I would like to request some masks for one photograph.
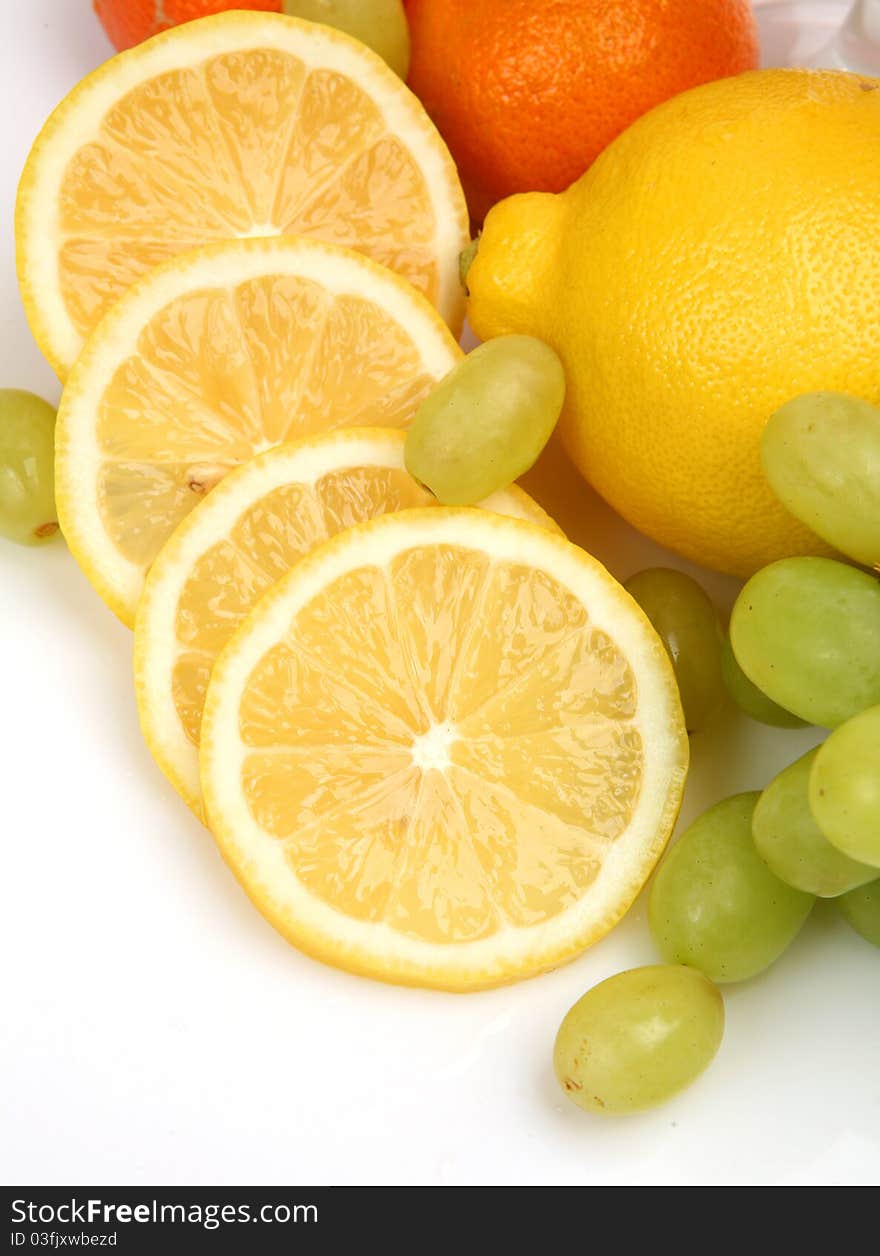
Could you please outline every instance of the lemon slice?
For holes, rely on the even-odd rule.
[[[135,632],[135,681],[141,724],[147,743],[159,766],[190,807],[201,816],[198,752],[201,716],[208,679],[218,653],[257,601],[298,559],[337,532],[388,512],[434,504],[434,499],[404,470],[404,433],[380,429],[353,429],[330,433],[272,449],[232,472],[177,528],[152,565],[138,608]],[[556,531],[556,526],[522,490],[514,487],[488,498],[483,508],[524,519]]]
[[[59,519],[70,548],[96,589],[126,624],[132,624],[146,571],[174,527],[229,470],[275,444],[331,428],[356,425],[407,426],[421,398],[463,355],[436,311],[405,280],[359,255],[318,242],[288,238],[226,242],[172,258],[131,288],[96,328],[64,389],[56,428],[56,491]]]
[[[35,142],[21,180],[16,211],[17,263],[23,300],[36,341],[62,379],[90,331],[132,281],[169,256],[210,241],[259,235],[303,234],[355,249],[403,274],[431,300],[457,333],[464,313],[457,259],[470,234],[464,200],[449,152],[419,102],[374,53],[352,38],[323,26],[265,12],[232,12],[180,25],[108,61],[82,81],[55,110]]]
[[[207,817],[224,857],[257,907],[291,942],[325,961],[384,980],[467,990],[521,978],[565,961],[606,933],[627,909],[656,862],[675,821],[686,773],[688,745],[674,676],[663,646],[639,608],[600,564],[559,536],[526,522],[475,510],[437,509],[393,513],[341,533],[301,560],[263,597],[215,662],[204,711],[200,765]]]

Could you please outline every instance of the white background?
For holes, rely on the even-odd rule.
[[[625,1119],[591,1118],[566,1102],[551,1075],[551,1049],[559,1019],[586,987],[624,967],[655,960],[641,902],[614,934],[567,968],[511,988],[464,997],[391,988],[326,968],[290,949],[250,907],[202,830],[164,780],[141,742],[130,678],[131,637],[94,595],[61,543],[38,552],[0,542],[0,818],[0,914],[3,982],[0,1180],[11,1184],[682,1183],[873,1183],[880,1177],[880,956],[822,905],[789,952],[763,977],[727,991],[728,1028],[719,1057],[695,1087],[659,1111]],[[57,99],[110,51],[87,0],[0,0],[4,19],[0,55],[0,382],[58,397],[58,385],[30,339],[15,286],[12,220],[15,184],[33,136]],[[695,739],[684,821],[731,791],[758,787],[810,745],[817,734],[772,732],[732,715]],[[584,490],[579,535],[620,577],[667,557],[619,523]],[[707,576],[707,586],[727,605],[736,590],[733,582]]]

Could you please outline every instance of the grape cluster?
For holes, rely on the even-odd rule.
[[[800,930],[818,897],[834,899],[843,918],[868,941],[880,947],[880,580],[880,410],[859,399],[821,392],[792,400],[770,419],[763,438],[762,459],[767,479],[785,507],[850,562],[822,557],[784,558],[753,575],[738,596],[725,637],[709,598],[694,580],[680,572],[657,568],[634,576],[626,586],[653,623],[674,665],[689,732],[703,727],[723,705],[723,690],[752,718],[784,728],[815,724],[832,730],[825,742],[787,767],[760,793],[744,793],[718,803],[693,823],[670,851],[655,876],[648,902],[653,941],[667,964],[616,975],[588,992],[568,1013],[558,1034],[554,1056],[557,1075],[569,1098],[589,1110],[626,1111],[654,1105],[692,1081],[712,1061],[724,1021],[707,990],[755,976],[776,961]]]

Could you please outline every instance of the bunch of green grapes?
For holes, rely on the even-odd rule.
[[[833,393],[816,393],[793,399],[771,417],[762,436],[762,463],[769,483],[786,508],[844,556],[872,571],[829,558],[792,558],[773,563],[748,580],[733,609],[730,630],[733,653],[744,674],[765,695],[802,718],[833,731],[818,751],[787,770],[767,790],[757,813],[756,840],[769,863],[793,883],[815,883],[818,893],[835,896],[880,875],[880,582],[876,573],[880,566],[880,409],[859,399]]]
[[[686,830],[657,871],[649,896],[649,924],[656,946],[667,964],[620,974],[591,989],[568,1013],[557,1036],[554,1061],[560,1084],[575,1104],[593,1111],[627,1111],[661,1102],[696,1078],[718,1050],[724,1014],[715,984],[753,978],[774,962],[797,936],[818,896],[835,900],[841,915],[862,937],[880,948],[880,580],[880,409],[857,399],[826,393],[796,398],[771,417],[763,437],[762,456],[767,479],[784,505],[846,559],[790,558],[771,564],[747,581],[733,608],[728,635],[722,638],[714,609],[699,585],[682,573],[663,569],[638,573],[626,585],[651,620],[673,661],[689,732],[702,727],[719,707],[722,686],[747,715],[788,729],[813,723],[831,730],[827,740],[782,771],[762,792],[740,794],[712,807]]]

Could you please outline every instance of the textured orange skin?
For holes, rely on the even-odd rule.
[[[413,47],[408,85],[420,97],[448,145],[459,168],[473,217],[479,222],[493,203],[515,192],[538,190],[560,192],[580,176],[619,133],[654,105],[690,87],[757,67],[757,37],[750,0],[529,0],[405,0]]]
[[[119,51],[129,48],[175,25],[228,10],[245,8],[262,11],[281,12],[282,0],[163,0],[93,0],[93,7],[115,48]]]

